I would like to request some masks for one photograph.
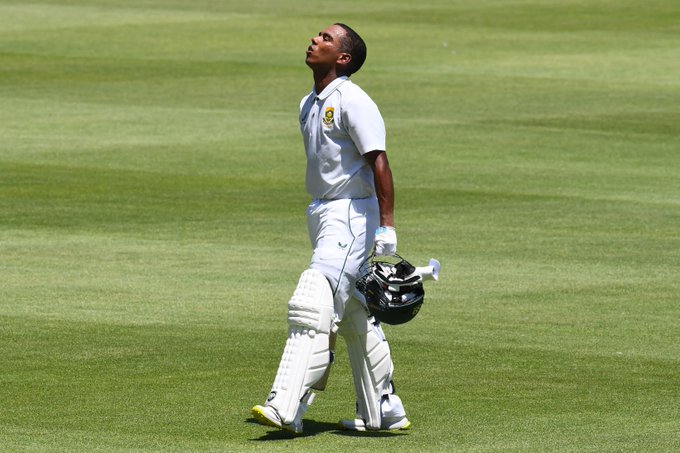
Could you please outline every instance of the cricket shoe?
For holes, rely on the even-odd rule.
[[[250,411],[258,423],[267,426],[275,427],[292,433],[298,435],[302,433],[303,429],[303,425],[301,420],[297,418],[290,424],[284,424],[281,419],[277,411],[272,406],[266,406],[256,405]]]
[[[396,394],[390,394],[382,396],[380,407],[381,414],[380,423],[380,430],[408,430],[412,423],[407,419],[401,399]],[[340,420],[340,426],[344,429],[357,431],[378,430],[375,428],[368,428],[362,415],[358,413],[354,420]]]

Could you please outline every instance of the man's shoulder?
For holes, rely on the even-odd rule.
[[[342,97],[343,103],[362,103],[366,102],[373,103],[371,97],[358,85],[354,83],[348,79],[343,83],[339,86],[337,90]]]
[[[354,95],[367,95],[363,89],[359,85],[355,84],[352,80],[348,78],[342,83],[338,86],[337,90],[343,94]]]

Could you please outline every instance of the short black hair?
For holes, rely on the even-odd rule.
[[[341,23],[333,24],[339,26],[345,31],[345,35],[340,39],[340,50],[351,55],[351,60],[347,67],[348,76],[358,71],[362,66],[366,59],[367,51],[365,42],[354,30],[345,24]]]

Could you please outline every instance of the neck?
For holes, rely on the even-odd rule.
[[[339,74],[333,69],[322,71],[314,71],[313,75],[314,81],[315,93],[319,94],[332,82],[336,79],[342,76],[344,74]]]

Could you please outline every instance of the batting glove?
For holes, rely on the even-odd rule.
[[[397,248],[397,242],[396,231],[394,227],[382,226],[376,230],[374,242],[375,246],[375,256],[392,256],[396,254]]]

